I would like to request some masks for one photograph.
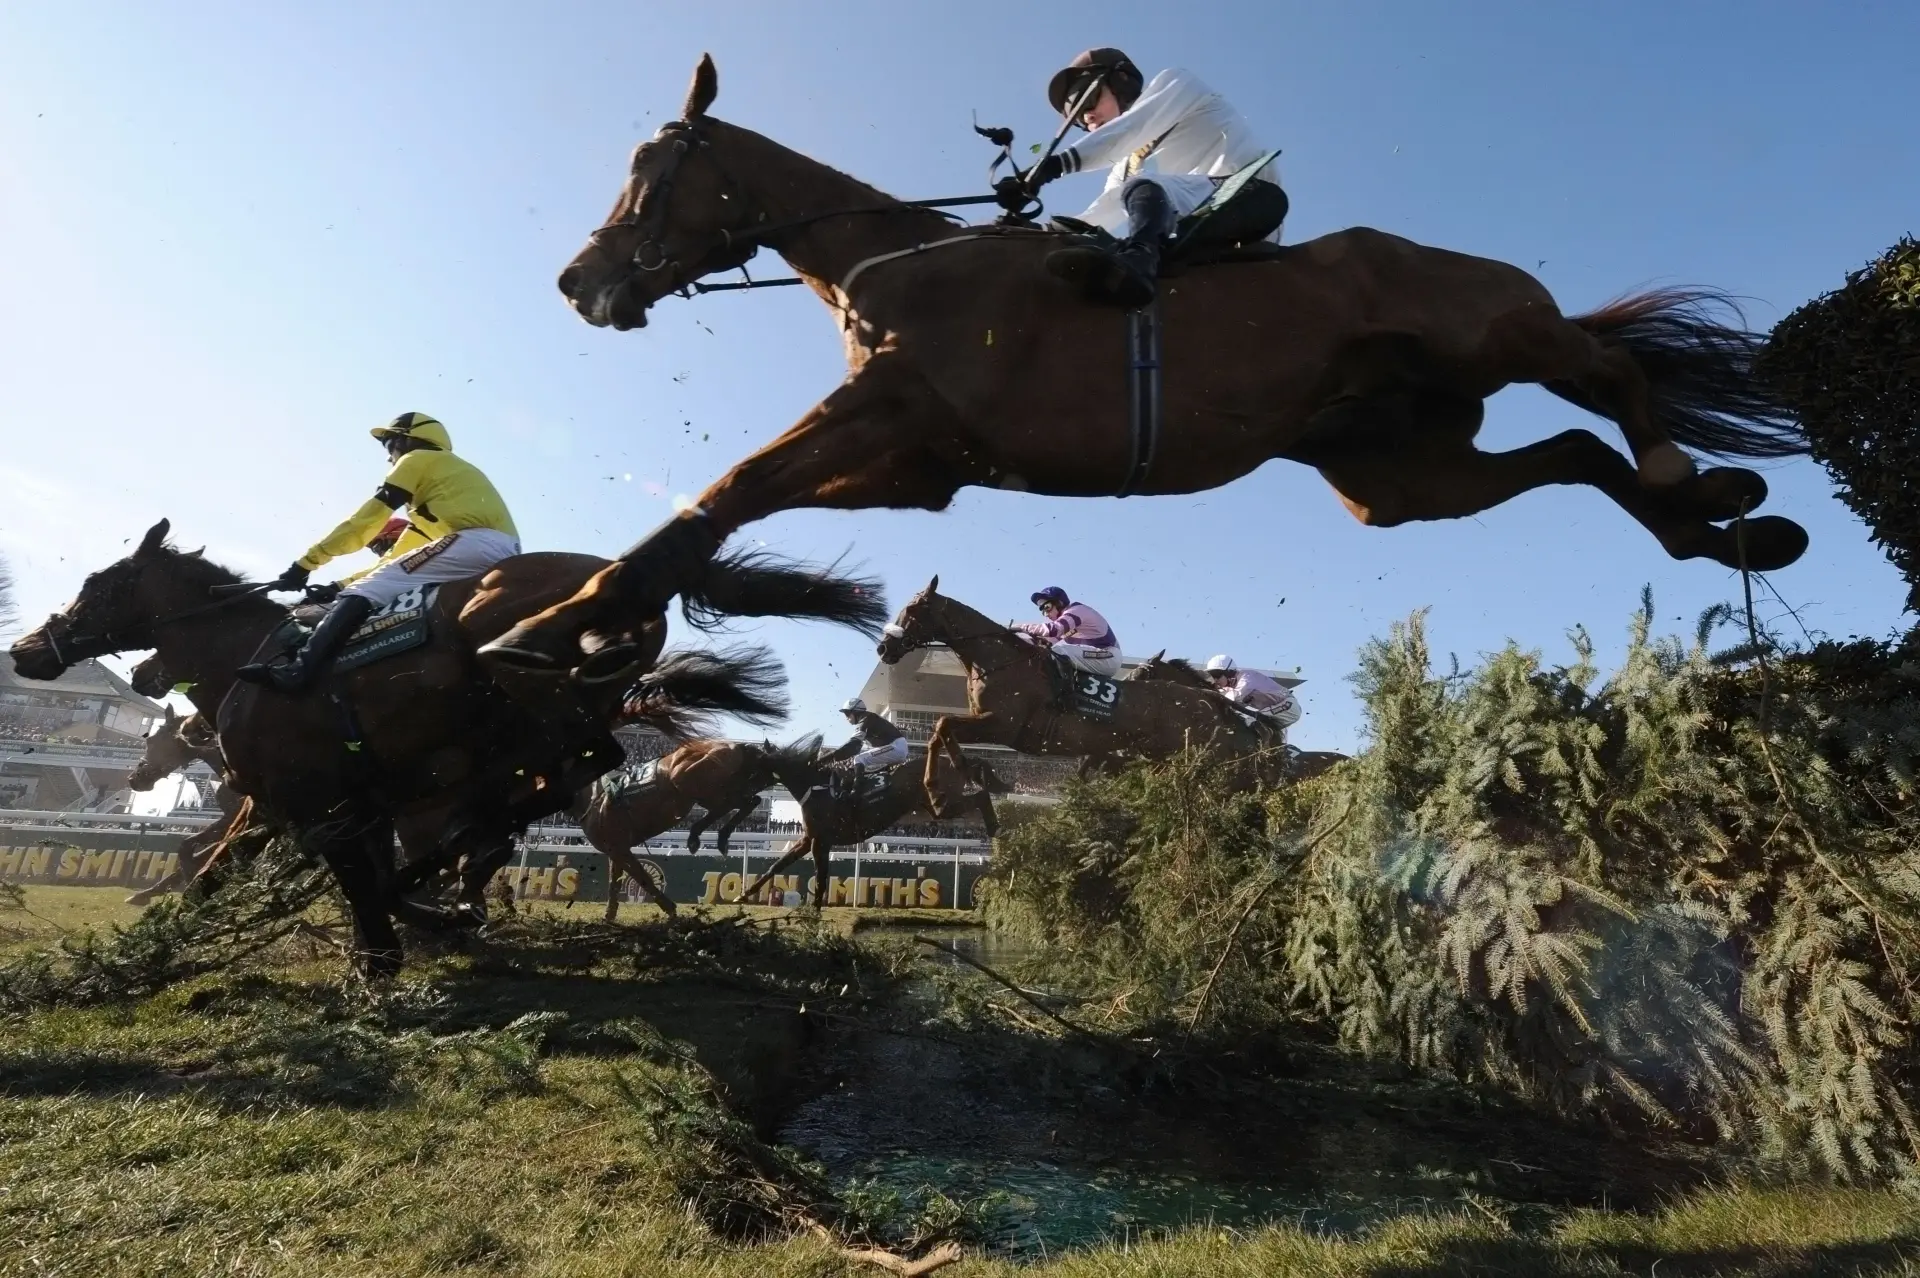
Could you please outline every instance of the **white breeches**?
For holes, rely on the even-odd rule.
[[[1144,173],[1103,192],[1088,208],[1078,215],[1078,219],[1101,227],[1117,237],[1125,237],[1129,228],[1129,219],[1124,203],[1126,189],[1136,184],[1148,182],[1159,187],[1167,197],[1176,221],[1192,214],[1212,196],[1224,178],[1218,179],[1198,174],[1174,174]],[[1276,243],[1281,242],[1282,228],[1278,228],[1267,238]]]
[[[1075,667],[1104,678],[1119,678],[1122,666],[1122,658],[1119,650],[1112,648],[1093,647],[1060,641],[1050,645],[1052,651],[1066,660]]]
[[[451,533],[378,567],[343,590],[341,594],[362,597],[383,608],[410,589],[431,584],[457,581],[480,576],[500,561],[521,553],[517,538],[492,529],[469,529]]]
[[[876,770],[907,762],[909,755],[908,741],[904,737],[888,744],[863,751],[853,756],[850,761],[856,769],[866,771]]]

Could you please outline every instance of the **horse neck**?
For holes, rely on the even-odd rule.
[[[286,618],[286,610],[263,599],[246,599],[215,611],[162,623],[154,627],[156,647],[168,671],[177,679],[193,685],[189,698],[210,720],[234,682],[234,670],[251,660],[265,637]]]
[[[774,233],[765,240],[819,295],[831,301],[835,287],[860,260],[953,234],[951,221],[931,211],[917,208],[750,130],[715,120],[710,137],[729,174],[746,188],[770,226],[803,221],[802,225]],[[843,210],[868,210],[887,206],[888,212],[821,217]]]
[[[936,596],[940,610],[941,628],[945,633],[942,639],[970,671],[985,665],[1000,665],[1018,652],[1033,647],[981,612],[948,597]]]

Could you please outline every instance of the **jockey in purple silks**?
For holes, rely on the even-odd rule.
[[[1073,602],[1062,588],[1053,585],[1033,594],[1031,598],[1046,619],[1041,622],[1016,624],[1011,628],[1044,643],[1070,666],[1109,679],[1119,677],[1122,660],[1119,643],[1107,621],[1096,611],[1085,604]]]

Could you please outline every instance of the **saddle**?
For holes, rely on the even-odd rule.
[[[1122,686],[1120,681],[1103,677],[1081,669],[1056,654],[1049,653],[1048,667],[1050,678],[1052,704],[1056,709],[1103,720],[1111,718],[1119,704]]]
[[[850,767],[836,767],[829,774],[829,793],[834,799],[852,802],[857,812],[882,796],[889,788],[896,772],[908,763],[890,765],[884,768],[862,771],[856,774]],[[858,780],[857,787],[850,784],[857,774]]]
[[[410,589],[370,616],[351,636],[329,668],[334,674],[350,670],[423,646],[432,635],[432,613],[438,600],[440,585],[431,584]],[[302,605],[295,607],[275,638],[275,654],[290,652],[303,645],[325,609],[322,605]]]
[[[1267,153],[1224,180],[1207,201],[1177,224],[1162,254],[1159,275],[1164,278],[1178,274],[1183,269],[1212,263],[1271,261],[1288,255],[1293,247],[1275,244],[1265,239],[1282,224],[1289,211],[1290,200],[1281,186],[1254,176],[1280,153]],[[1050,227],[1107,250],[1116,250],[1121,242],[1104,229],[1069,217],[1054,217]]]

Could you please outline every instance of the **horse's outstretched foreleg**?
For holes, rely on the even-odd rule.
[[[992,469],[971,443],[960,417],[912,366],[898,356],[881,354],[868,362],[785,433],[731,469],[702,494],[699,503],[722,539],[749,523],[786,510],[815,507],[839,509],[944,509],[963,485],[991,482]]]
[[[622,878],[628,875],[619,859],[610,854],[603,853],[607,866],[607,897],[603,921],[609,924],[616,923],[622,892]]]
[[[971,768],[961,746],[965,742],[993,742],[998,729],[998,721],[993,713],[987,712],[975,715],[945,715],[937,721],[928,742],[924,781],[930,811],[934,816],[943,818],[949,815],[949,808],[939,782],[939,759],[943,752],[962,778],[971,776]]]
[[[632,879],[646,898],[670,916],[677,915],[677,907],[670,897],[657,886],[628,848],[611,848],[603,849],[610,867],[610,901],[607,919],[612,922],[613,912],[611,884],[614,869]]]

